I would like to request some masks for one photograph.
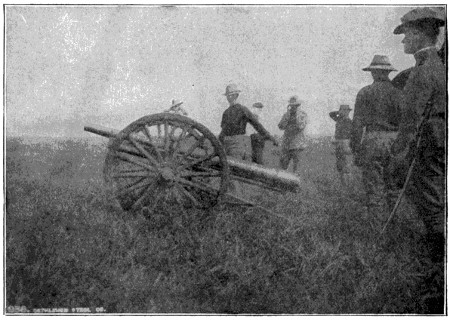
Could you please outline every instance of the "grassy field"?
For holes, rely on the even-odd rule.
[[[6,307],[24,306],[28,309],[39,308],[102,308],[111,313],[206,313],[259,314],[376,314],[430,313],[430,302],[440,295],[424,285],[424,280],[435,272],[430,261],[422,256],[421,237],[425,230],[406,200],[385,234],[379,240],[362,205],[363,193],[358,167],[353,170],[353,186],[345,191],[338,182],[330,138],[313,140],[302,157],[300,177],[305,181],[302,190],[295,194],[280,194],[252,189],[247,196],[273,213],[257,208],[218,206],[207,211],[171,212],[169,207],[145,219],[143,214],[129,215],[122,211],[103,182],[102,170],[107,140],[94,137],[80,140],[8,139],[6,146],[6,182],[8,198],[6,217]],[[278,161],[273,150],[267,149],[266,156],[269,166],[276,166]]]

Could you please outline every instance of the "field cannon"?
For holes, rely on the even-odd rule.
[[[104,167],[104,177],[106,182],[112,186],[115,195],[124,211],[135,211],[145,207],[153,209],[159,204],[171,204],[176,203],[184,207],[208,208],[227,198],[242,204],[253,205],[250,201],[227,192],[231,179],[279,192],[295,192],[300,186],[300,180],[297,176],[286,171],[228,158],[220,142],[205,126],[185,116],[167,113],[159,113],[140,118],[121,131],[99,126],[85,126],[84,130],[110,139]]]

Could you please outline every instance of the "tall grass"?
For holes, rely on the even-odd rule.
[[[343,190],[323,167],[304,175],[305,187],[297,194],[254,193],[249,196],[262,206],[248,209],[224,205],[205,211],[175,211],[169,205],[156,214],[127,215],[122,212],[103,183],[100,175],[104,150],[81,141],[53,145],[25,146],[19,143],[7,145],[7,185],[11,200],[6,215],[6,301],[8,306],[26,306],[30,308],[71,307],[104,307],[110,313],[216,313],[239,314],[334,314],[429,313],[427,299],[441,295],[425,287],[423,280],[434,272],[430,261],[421,256],[420,236],[423,232],[423,226],[406,203],[383,237],[379,238],[377,230],[373,230],[361,202],[363,195],[357,186],[352,190]],[[37,152],[33,159],[22,156],[27,152]]]

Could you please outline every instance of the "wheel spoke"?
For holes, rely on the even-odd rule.
[[[187,139],[188,135],[188,129],[190,128],[183,127],[182,131],[178,138],[175,140],[173,148],[174,149],[172,153],[172,159],[176,153],[177,150],[180,149],[181,145],[181,142]]]
[[[164,122],[164,148],[165,160],[167,160],[168,159],[169,139],[168,125],[168,121],[166,119]]]
[[[125,153],[130,155],[137,156],[141,158],[142,158],[142,155],[138,152],[140,151],[136,151],[134,147],[122,144],[118,147],[117,151]]]
[[[121,178],[140,177],[148,177],[149,173],[149,171],[147,170],[130,170],[126,171],[120,171],[119,173],[115,174],[112,175],[113,178]]]
[[[163,194],[162,189],[157,186],[156,185],[156,189],[154,193],[153,192],[154,197],[154,201],[152,205],[150,210],[153,212],[155,209],[160,199]]]
[[[174,196],[175,201],[179,206],[181,211],[182,210],[184,212],[183,200],[182,197],[178,191],[178,189],[175,189],[175,188],[171,190],[171,192]]]
[[[142,141],[137,141],[143,144],[148,147],[151,147],[155,152],[157,157],[157,161],[160,163],[164,162],[160,152],[159,151],[156,145],[155,146],[152,142]]]
[[[133,205],[131,209],[134,211],[140,208],[151,195],[151,189],[155,186],[156,182],[154,180],[153,183],[149,184],[145,189],[145,190],[141,196],[139,198]]]
[[[172,159],[174,152],[174,145],[176,141],[174,139],[174,134],[177,128],[178,128],[176,124],[171,124],[170,123],[171,127],[169,134],[169,137],[166,142],[165,146],[166,160],[168,160]]]
[[[187,190],[182,186],[178,184],[176,184],[177,188],[177,190],[181,191],[181,193],[185,195],[194,205],[195,206],[199,207],[200,205],[200,204],[196,198]]]
[[[172,126],[170,133],[169,132],[169,137],[172,142],[173,140],[174,134],[176,130],[178,127],[178,126],[174,124],[170,125]]]
[[[129,138],[129,139],[136,148],[143,154],[144,154],[147,159],[156,166],[159,166],[159,164],[157,160],[152,156],[149,154],[150,153],[141,146],[135,138],[130,135]]]
[[[204,141],[204,137],[202,137],[194,143],[186,152],[187,153],[184,153],[182,157],[179,161],[182,163],[200,146],[203,142]]]
[[[192,162],[187,162],[178,168],[178,170],[184,170],[188,168],[190,168],[197,165],[201,163],[212,159],[218,155],[215,153],[213,153],[205,157],[198,159],[197,159]]]
[[[147,137],[148,138],[150,143],[152,143],[152,139],[150,130],[148,126],[146,125],[144,125],[144,132]]]
[[[178,177],[177,180],[180,184],[186,185],[203,191],[213,195],[216,196],[218,195],[219,191],[209,186],[197,181],[196,182],[190,181],[180,177]]]
[[[177,140],[176,141],[176,148],[179,148],[180,144],[181,141],[185,139],[186,134],[188,130],[187,128],[183,127],[182,131]]]
[[[136,169],[132,169],[128,170],[119,170],[118,174],[119,173],[122,174],[131,173],[144,172],[148,172],[148,170]]]
[[[126,186],[121,188],[117,191],[117,195],[120,196],[124,195],[128,193],[131,193],[136,190],[145,186],[148,182],[148,178],[141,178],[143,179],[139,179],[138,181],[131,184],[126,185]]]
[[[146,163],[140,161],[134,158],[128,154],[120,152],[116,152],[115,155],[117,157],[122,160],[135,164],[149,170],[154,172],[158,170]]]

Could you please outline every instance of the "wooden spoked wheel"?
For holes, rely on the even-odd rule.
[[[229,178],[229,171],[225,153],[222,146],[215,136],[204,126],[184,116],[166,113],[161,113],[144,117],[134,122],[124,129],[110,142],[104,168],[105,180],[111,185],[112,189],[122,208],[127,211],[136,211],[144,207],[153,210],[160,206],[169,207],[194,208],[207,208],[216,205],[227,189]]]

